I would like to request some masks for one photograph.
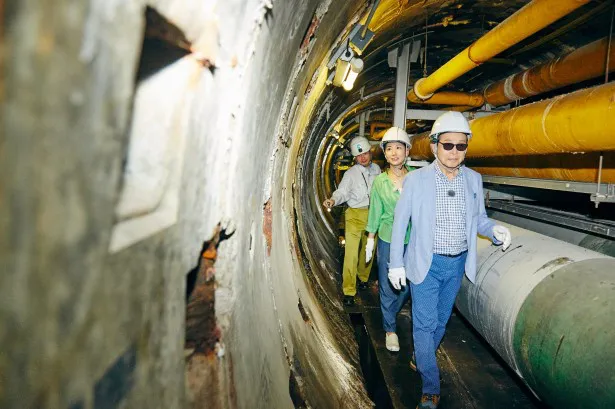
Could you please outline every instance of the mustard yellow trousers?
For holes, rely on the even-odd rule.
[[[343,266],[343,291],[344,295],[353,296],[356,294],[356,278],[358,274],[360,282],[367,282],[371,270],[373,259],[373,254],[369,263],[365,263],[365,249],[367,238],[367,233],[365,230],[368,218],[368,209],[347,208],[345,212],[345,252]]]

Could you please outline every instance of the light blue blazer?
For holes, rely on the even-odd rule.
[[[389,268],[405,267],[407,277],[413,284],[420,284],[425,279],[432,262],[436,221],[436,178],[435,161],[430,165],[409,173],[404,180],[402,193],[396,207],[395,211],[391,244]],[[465,274],[473,284],[476,276],[477,240],[477,234],[487,237],[495,243],[499,243],[493,236],[492,230],[495,223],[487,217],[484,204],[482,178],[480,174],[464,166],[465,197],[466,203],[466,230],[468,249],[465,267]],[[412,224],[410,240],[404,255],[404,242],[407,226],[411,219]]]

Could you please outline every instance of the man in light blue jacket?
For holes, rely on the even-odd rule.
[[[435,352],[444,334],[464,273],[472,283],[476,277],[477,234],[487,237],[497,244],[503,244],[503,251],[511,244],[511,235],[506,227],[497,225],[487,217],[484,205],[482,181],[480,174],[462,165],[472,132],[467,121],[460,112],[445,112],[435,122],[430,133],[431,147],[435,160],[431,165],[410,173],[404,180],[402,194],[396,206],[392,234],[388,277],[393,286],[398,289],[410,282],[412,305],[413,332],[416,367],[422,379],[422,397],[416,409],[436,409],[439,403],[440,395],[439,371],[436,360]],[[405,254],[403,253],[406,230],[410,220],[412,224],[410,241]]]

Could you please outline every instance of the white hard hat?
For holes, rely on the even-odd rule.
[[[448,132],[458,132],[466,134],[471,139],[472,133],[468,122],[461,112],[452,111],[448,111],[439,116],[433,124],[430,134],[430,138],[432,142],[437,142],[439,135]]]
[[[355,157],[363,153],[370,151],[371,146],[367,138],[359,136],[352,139],[350,143],[351,154]]]
[[[405,144],[409,149],[412,146],[408,134],[402,129],[398,127],[390,127],[385,133],[381,141],[380,146],[383,151],[384,151],[386,143],[391,142],[399,142]]]

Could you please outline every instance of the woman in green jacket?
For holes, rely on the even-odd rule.
[[[385,172],[376,177],[373,183],[371,193],[367,227],[368,237],[366,248],[366,262],[370,261],[376,234],[378,235],[377,245],[380,305],[383,317],[383,326],[386,333],[386,348],[390,351],[395,352],[399,351],[399,342],[396,332],[396,316],[410,296],[409,286],[403,286],[401,290],[395,290],[388,279],[388,264],[394,212],[396,204],[400,196],[404,177],[415,168],[407,167],[405,164],[411,145],[409,137],[405,131],[396,127],[391,127],[382,138],[381,144],[388,166]],[[409,243],[410,231],[410,225],[406,234],[405,245]]]

